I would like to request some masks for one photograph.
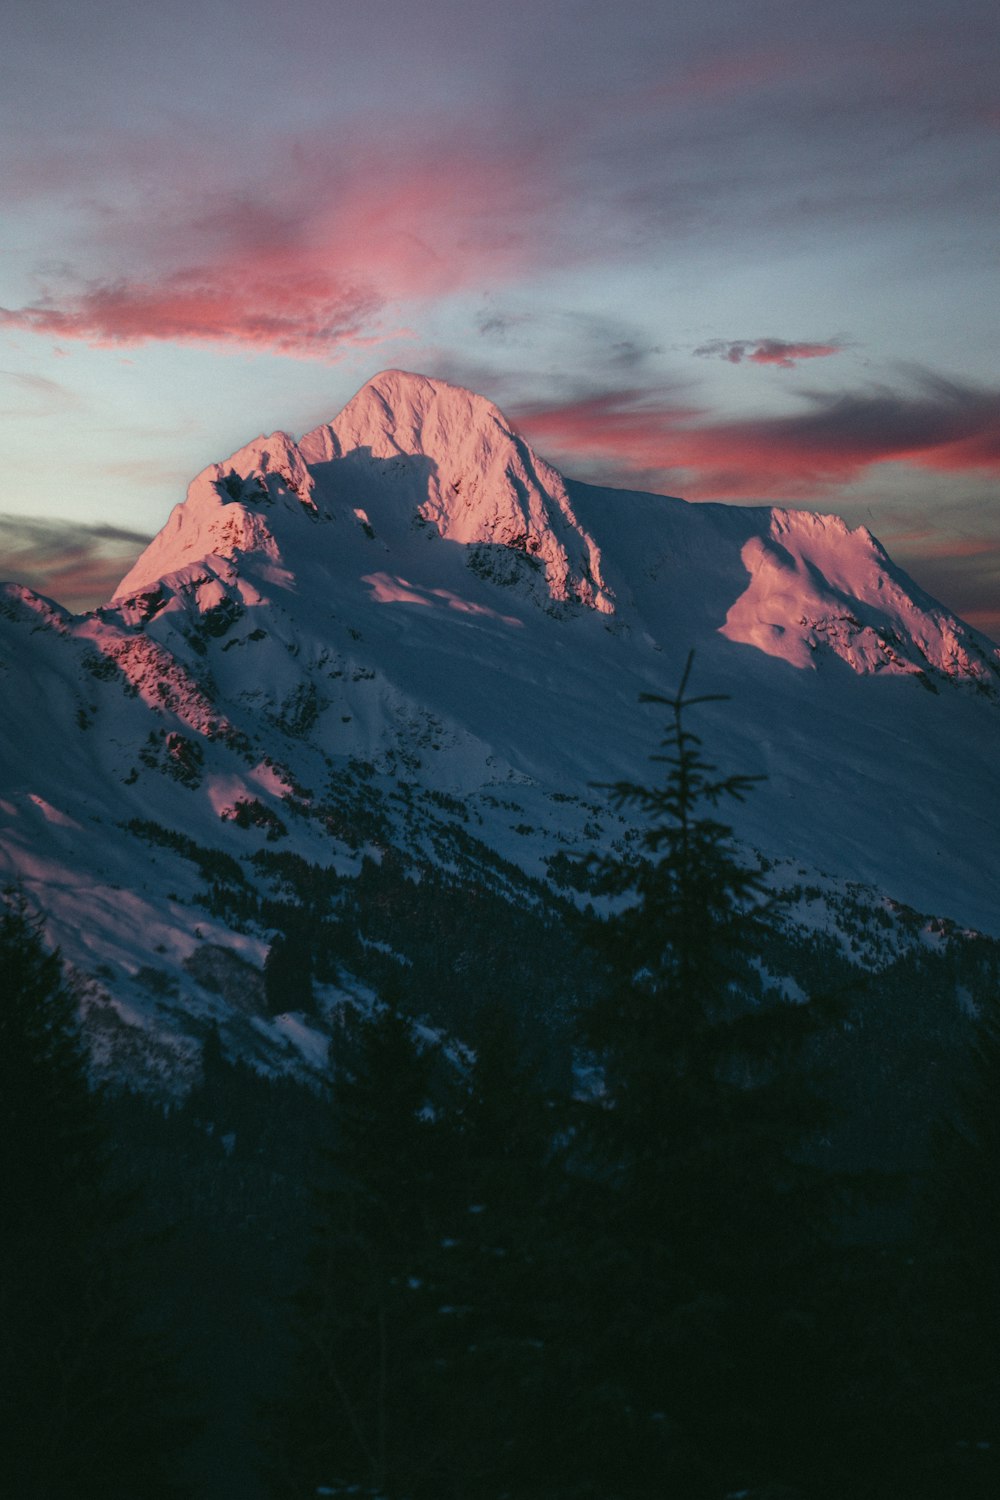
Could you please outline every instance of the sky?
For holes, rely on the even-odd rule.
[[[5,462],[0,504],[0,573],[81,610],[105,599],[197,472],[263,431],[302,433],[335,415],[365,381],[382,368],[410,369],[467,385],[496,401],[542,455],[574,478],[683,496],[833,511],[870,528],[920,585],[1000,640],[1000,18],[994,0],[707,0],[700,8],[670,0],[372,0],[159,0],[7,0],[0,72],[0,424]]]

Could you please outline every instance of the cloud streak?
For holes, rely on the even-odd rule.
[[[885,388],[856,392],[805,394],[801,410],[785,415],[729,420],[711,419],[703,408],[657,401],[650,392],[634,389],[603,392],[574,401],[524,408],[515,413],[525,432],[542,450],[553,449],[565,463],[597,464],[606,479],[618,468],[620,477],[637,477],[700,499],[817,498],[837,486],[855,481],[871,465],[895,461],[941,472],[977,471],[1000,475],[1000,393],[924,375],[917,393],[899,393]]]
[[[801,360],[828,357],[841,353],[844,346],[840,341],[818,342],[790,342],[775,338],[753,340],[714,340],[704,344],[694,350],[695,356],[720,358],[734,364],[741,364],[744,359],[753,364],[772,365],[789,369],[794,368]]]
[[[34,304],[16,310],[0,309],[0,324],[64,339],[80,339],[97,346],[163,341],[238,345],[245,348],[264,348],[290,354],[327,356],[337,346],[369,342],[364,335],[384,303],[372,287],[341,285],[335,276],[316,273],[287,277],[265,274],[250,267],[203,266],[187,268],[156,281],[128,281],[93,285],[75,295],[47,294]]]
[[[78,408],[84,404],[80,395],[61,382],[32,372],[3,369],[0,373],[0,394],[6,386],[12,388],[15,393],[25,399],[25,404],[14,406],[0,406],[0,415],[10,418],[45,418]]]
[[[118,582],[150,539],[148,535],[111,525],[88,525],[61,519],[42,520],[0,513],[1,581],[22,583],[47,597],[54,598],[75,613],[92,608],[110,598]]]

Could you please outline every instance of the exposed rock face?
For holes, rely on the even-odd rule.
[[[298,444],[282,432],[255,439],[224,462],[210,466],[190,486],[187,497],[120,584],[115,599],[125,600],[165,577],[207,558],[257,553],[279,562],[293,522],[355,519],[380,537],[392,537],[413,524],[422,524],[441,537],[470,547],[469,566],[501,583],[523,583],[542,604],[580,604],[611,614],[615,606],[602,577],[599,547],[577,522],[562,477],[533,453],[492,403],[470,392],[427,377],[390,370],[369,382],[334,421],[307,434]],[[310,539],[313,548],[337,550],[336,527]]]

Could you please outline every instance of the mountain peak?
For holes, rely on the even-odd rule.
[[[163,527],[118,586],[113,599],[123,600],[169,576],[213,557],[232,558],[238,553],[262,553],[276,561],[281,553],[275,537],[273,511],[291,511],[317,517],[312,478],[292,437],[280,431],[253,439],[224,462],[210,465],[190,484],[185,501],[175,506]]]
[[[502,413],[493,403],[469,390],[435,378],[394,369],[381,372],[366,383],[333,421],[304,436],[299,447],[310,462],[328,460],[364,448],[373,458],[388,459],[398,455],[443,454],[474,432],[483,445],[489,446],[489,438],[514,437]]]
[[[282,432],[256,438],[225,461],[205,469],[115,593],[121,600],[184,568],[209,558],[255,552],[287,565],[288,519],[358,517],[386,543],[403,550],[414,525],[468,548],[468,565],[481,577],[521,589],[547,608],[580,604],[611,614],[615,606],[601,575],[600,549],[577,521],[561,475],[535,455],[494,404],[468,390],[422,375],[389,369],[368,381],[334,420],[311,431],[298,443]]]
[[[336,466],[338,485],[350,485],[354,498],[361,497],[379,535],[416,523],[470,549],[468,563],[480,575],[508,585],[519,582],[545,606],[581,603],[604,613],[614,613],[613,599],[602,578],[600,549],[575,516],[561,475],[536,455],[491,401],[466,389],[420,374],[388,369],[371,379],[333,421],[306,435],[298,447],[309,464]]]
[[[867,527],[852,528],[839,516],[772,509],[767,527],[749,536],[740,557],[749,577],[745,591],[732,603],[720,632],[732,641],[747,644],[800,668],[814,666],[818,655],[829,652],[847,662],[857,674],[896,673],[916,675],[926,682],[927,671],[975,682],[983,690],[996,695],[999,661],[987,642],[922,591],[893,561]]]

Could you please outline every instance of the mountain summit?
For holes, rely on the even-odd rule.
[[[287,541],[293,551],[300,539],[289,535],[289,513],[300,521],[349,522],[397,543],[417,527],[470,548],[469,567],[510,582],[520,576],[540,601],[560,605],[579,603],[609,614],[615,608],[601,577],[600,551],[575,518],[562,476],[533,453],[492,403],[466,390],[424,376],[389,370],[369,381],[335,419],[309,433],[297,444],[282,431],[256,440],[196,477],[185,500],[120,584],[115,598],[125,598],[205,557],[256,553],[276,559]],[[337,531],[309,538],[309,550],[337,552]],[[519,571],[515,553],[528,565]]]

